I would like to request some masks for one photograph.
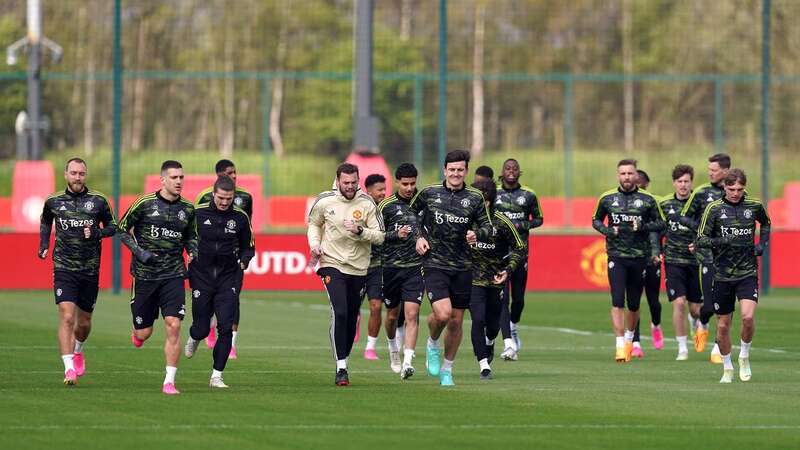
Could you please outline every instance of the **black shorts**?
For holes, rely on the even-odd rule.
[[[697,265],[684,265],[672,264],[666,263],[666,287],[669,301],[671,302],[680,297],[685,297],[690,303],[702,303],[702,299],[700,279]]]
[[[384,302],[388,309],[392,309],[407,301],[421,304],[421,301],[424,289],[424,285],[421,266],[406,268],[383,268],[384,292],[385,297]]]
[[[375,299],[383,301],[384,297],[383,284],[383,271],[381,267],[370,268],[366,276],[366,294],[368,300],[373,300]]]
[[[758,302],[758,280],[756,276],[751,276],[740,280],[728,281],[715,280],[712,287],[714,304],[714,312],[718,315],[725,315],[730,314],[735,311],[735,306],[736,300],[748,299]]]
[[[156,319],[160,310],[162,317],[177,317],[183,320],[185,313],[185,298],[184,279],[183,277],[161,280],[138,280],[134,279],[132,289],[133,295],[130,303],[134,329],[142,329],[151,327]]]
[[[89,274],[77,272],[59,270],[54,272],[53,279],[54,279],[53,286],[56,304],[63,302],[69,302],[74,303],[83,311],[92,313],[97,299],[99,284],[99,274]]]
[[[472,278],[472,270],[463,271],[447,270],[436,268],[423,268],[423,277],[424,285],[431,303],[446,298],[450,298],[452,308],[459,309],[468,309],[470,301]]]
[[[646,258],[628,258],[614,257],[610,256],[608,259],[608,276],[613,306],[619,308],[625,308],[627,297],[627,308],[631,311],[638,311],[640,304],[641,297],[644,287],[644,279],[647,262]]]

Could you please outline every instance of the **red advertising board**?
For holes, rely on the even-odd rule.
[[[531,239],[531,252],[529,264],[528,290],[541,291],[604,291],[608,289],[606,270],[607,262],[603,238],[595,235],[537,235]],[[316,276],[307,269],[307,246],[305,235],[257,235],[256,240],[257,255],[251,262],[245,278],[245,289],[296,290],[321,290],[321,285]],[[50,258],[45,261],[37,259],[38,235],[29,234],[0,234],[0,248],[4,249],[7,257],[0,259],[0,289],[50,289],[52,285],[52,262]],[[775,231],[772,236],[772,255],[771,278],[773,287],[800,288],[800,272],[794,270],[794,253],[800,246],[800,231]],[[103,253],[101,273],[101,288],[111,287],[111,241],[105,240],[103,244]],[[128,271],[131,253],[123,247],[123,287],[130,288],[130,277]]]

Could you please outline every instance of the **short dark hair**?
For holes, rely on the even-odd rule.
[[[708,163],[717,162],[722,169],[729,169],[731,166],[731,159],[729,155],[725,153],[717,153],[708,158]]]
[[[228,167],[235,167],[235,165],[231,160],[225,159],[220,159],[215,165],[215,173],[219,174],[225,172]]]
[[[167,160],[162,163],[161,168],[161,172],[162,176],[165,175],[167,170],[172,169],[182,169],[182,166],[180,162],[173,160]]]
[[[213,191],[215,192],[219,190],[228,192],[235,191],[235,185],[232,179],[229,176],[219,175],[213,186]]]
[[[357,166],[353,164],[347,163],[342,163],[337,167],[336,174],[336,178],[338,179],[342,173],[347,174],[354,174],[359,175],[359,170]]]
[[[637,170],[637,173],[639,177],[645,180],[645,182],[649,184],[650,183],[650,179],[648,174],[643,170]]]
[[[724,180],[724,185],[729,186],[736,184],[737,182],[746,187],[747,182],[747,178],[745,173],[742,169],[734,168],[729,171]]]
[[[494,177],[494,172],[492,168],[488,166],[484,165],[481,166],[480,166],[475,170],[475,174],[478,175],[491,179],[495,178]]]
[[[379,174],[371,174],[366,177],[365,182],[365,187],[368,188],[377,183],[385,183],[386,180],[384,176]]]
[[[506,166],[504,165],[510,162],[513,162],[519,166],[519,162],[514,158],[508,158],[503,162],[503,166]]]
[[[399,180],[402,178],[415,178],[418,176],[418,172],[416,168],[413,164],[409,163],[401,163],[397,168],[395,172],[395,179]]]
[[[70,163],[75,162],[83,165],[88,168],[88,166],[84,160],[80,158],[76,157],[73,157],[68,160],[65,165],[65,171],[67,171]]]
[[[618,162],[617,167],[619,167],[627,165],[632,165],[635,169],[637,166],[637,159],[628,158],[627,159],[623,159]]]
[[[471,186],[481,191],[485,200],[490,202],[490,204],[494,204],[496,198],[497,192],[497,188],[495,183],[491,180],[487,179],[488,180],[483,180],[475,181]]]
[[[693,181],[694,175],[694,170],[692,166],[683,164],[680,164],[675,166],[672,172],[672,180],[674,181],[688,173]]]
[[[470,155],[468,151],[464,150],[453,150],[448,152],[445,158],[444,163],[445,168],[449,163],[458,162],[464,161],[466,166],[468,167],[470,159]]]

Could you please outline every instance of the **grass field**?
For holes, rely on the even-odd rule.
[[[707,354],[691,353],[689,362],[675,362],[676,343],[668,338],[665,349],[657,352],[645,341],[645,359],[625,364],[614,363],[606,294],[529,294],[521,335],[523,346],[519,362],[494,362],[495,380],[480,382],[467,331],[454,370],[456,388],[442,388],[424,373],[424,341],[428,331],[422,331],[415,361],[418,373],[406,382],[390,371],[382,332],[379,362],[362,359],[364,337],[357,344],[350,362],[352,386],[335,388],[328,336],[329,311],[323,293],[244,292],[240,358],[229,363],[225,378],[231,389],[212,391],[207,387],[212,357],[203,345],[192,360],[181,359],[177,381],[181,396],[168,398],[159,392],[163,377],[162,322],[156,322],[158,333],[139,350],[129,343],[130,318],[127,297],[102,293],[95,315],[95,327],[86,349],[87,373],[73,389],[61,385],[63,371],[56,344],[57,314],[49,291],[0,293],[0,344],[2,384],[0,388],[0,448],[9,449],[233,448],[344,448],[348,449],[497,448],[797,448],[800,438],[798,407],[800,363],[799,293],[778,291],[762,299],[757,315],[757,332],[751,355],[753,378],[749,383],[718,384],[721,368],[707,362]],[[664,300],[665,331],[672,337],[669,307]]]

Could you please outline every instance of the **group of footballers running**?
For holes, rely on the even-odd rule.
[[[618,187],[600,195],[591,226],[606,237],[608,260],[608,276],[612,298],[611,319],[616,341],[615,361],[628,362],[632,357],[644,355],[638,345],[639,305],[642,291],[646,290],[652,318],[651,327],[654,347],[663,348],[663,334],[660,327],[660,305],[658,301],[662,255],[665,268],[668,299],[673,304],[673,321],[678,348],[677,360],[688,360],[686,310],[688,304],[690,326],[694,327],[694,347],[697,352],[703,352],[706,346],[709,320],[716,314],[718,319],[716,341],[711,353],[711,362],[724,364],[721,383],[732,383],[734,368],[731,358],[730,326],[737,298],[740,303],[742,324],[739,359],[739,379],[749,381],[752,376],[749,359],[749,352],[754,332],[754,315],[758,300],[758,258],[764,251],[770,238],[770,219],[762,203],[745,192],[747,177],[741,169],[731,168],[731,156],[721,153],[708,158],[709,182],[693,190],[694,169],[688,165],[676,165],[672,173],[674,193],[659,200],[645,189],[650,180],[633,159],[623,159],[617,164]],[[759,240],[754,240],[758,223]]]
[[[388,311],[385,323],[391,369],[405,380],[413,376],[420,306],[426,293],[431,304],[426,351],[426,371],[444,386],[453,386],[453,364],[460,344],[465,311],[470,310],[472,342],[481,380],[491,380],[495,338],[503,332],[503,360],[517,361],[520,344],[517,327],[524,306],[529,232],[544,222],[536,193],[520,184],[521,168],[514,158],[505,161],[497,184],[490,167],[480,167],[471,186],[466,183],[470,153],[456,149],[447,154],[443,167],[444,181],[417,190],[417,168],[406,162],[395,170],[396,193],[385,199],[385,178],[374,174],[366,179],[367,193],[359,192],[359,167],[346,163],[338,166],[334,189],[321,193],[309,211],[308,237],[311,259],[329,296],[331,311],[330,337],[336,366],[335,385],[349,385],[347,363],[357,331],[359,312],[365,290],[371,304],[384,304]],[[39,257],[47,258],[52,227],[55,222],[54,293],[59,312],[59,343],[67,385],[75,385],[86,369],[83,347],[91,331],[91,319],[98,293],[101,240],[118,234],[132,254],[132,344],[139,348],[150,337],[159,311],[164,319],[166,372],[161,392],[176,395],[175,378],[180,352],[180,326],[185,313],[184,279],[188,277],[192,293],[192,325],[183,351],[191,359],[201,341],[207,338],[216,319],[210,387],[225,388],[222,373],[235,350],[243,274],[255,252],[251,223],[252,197],[236,185],[236,167],[226,159],[216,164],[217,181],[193,203],[181,198],[184,176],[180,162],[166,160],[161,167],[161,189],[138,198],[117,223],[107,197],[86,187],[87,163],[75,157],[65,165],[66,190],[46,198],[41,219]],[[741,169],[732,169],[729,155],[719,154],[709,157],[709,183],[692,190],[694,171],[688,164],[675,166],[672,176],[675,194],[659,200],[644,189],[650,178],[629,158],[617,163],[618,187],[600,195],[591,225],[606,237],[616,361],[625,362],[643,354],[638,339],[640,297],[647,290],[654,347],[663,347],[658,297],[662,253],[680,360],[688,359],[686,324],[687,305],[697,353],[705,350],[710,317],[718,316],[717,337],[711,360],[724,364],[722,383],[733,381],[730,326],[737,297],[740,302],[742,324],[738,376],[745,382],[751,378],[749,359],[758,294],[758,259],[769,242],[770,220],[763,205],[745,192],[747,177]],[[377,326],[371,316],[365,358],[374,360],[381,308],[377,308]],[[761,232],[756,243],[756,222]]]
[[[364,290],[371,303],[371,316],[365,358],[376,359],[375,346],[380,325],[380,303],[388,308],[385,323],[391,369],[404,380],[413,376],[420,306],[425,292],[432,306],[427,321],[429,334],[426,347],[426,365],[429,375],[438,377],[441,385],[453,385],[452,367],[461,341],[464,313],[469,309],[472,320],[471,337],[481,379],[491,379],[495,337],[506,327],[502,358],[516,361],[519,344],[516,326],[521,317],[527,273],[527,239],[530,230],[542,224],[543,220],[537,196],[518,182],[521,174],[517,160],[509,159],[503,165],[500,186],[483,167],[478,173],[484,177],[467,186],[469,152],[455,149],[446,155],[442,182],[417,189],[418,170],[411,164],[403,162],[395,171],[396,193],[385,199],[385,177],[370,174],[365,181],[366,193],[358,192],[359,173],[356,166],[346,163],[338,166],[335,189],[321,193],[310,210],[308,235],[312,265],[316,264],[331,303],[331,339],[336,367],[335,383],[341,386],[350,384],[347,363],[358,327],[358,314]],[[402,306],[404,325],[399,343],[397,324]],[[515,305],[508,311],[508,290]]]
[[[232,161],[220,160],[216,166],[217,178],[213,186],[201,193],[195,204],[181,197],[184,180],[183,166],[177,161],[167,160],[161,166],[161,189],[138,198],[117,223],[107,197],[86,187],[87,163],[79,157],[66,162],[64,174],[67,188],[46,198],[41,218],[38,256],[43,259],[48,255],[52,227],[55,222],[54,273],[53,280],[55,299],[59,312],[59,345],[64,366],[64,384],[71,386],[87,371],[83,348],[91,330],[91,320],[98,294],[101,240],[117,234],[132,253],[131,272],[133,279],[131,303],[132,325],[131,341],[138,349],[152,335],[154,323],[160,312],[164,320],[166,332],[165,347],[166,373],[161,392],[169,395],[180,394],[174,384],[180,352],[180,327],[185,314],[184,280],[188,278],[192,293],[192,324],[183,352],[191,359],[200,342],[210,334],[212,316],[216,318],[217,339],[213,344],[213,367],[209,383],[211,388],[227,388],[221,376],[229,358],[236,358],[235,342],[239,320],[239,299],[244,271],[254,255],[254,244],[251,224],[252,196],[236,185],[236,169]],[[183,252],[188,255],[188,271]]]

